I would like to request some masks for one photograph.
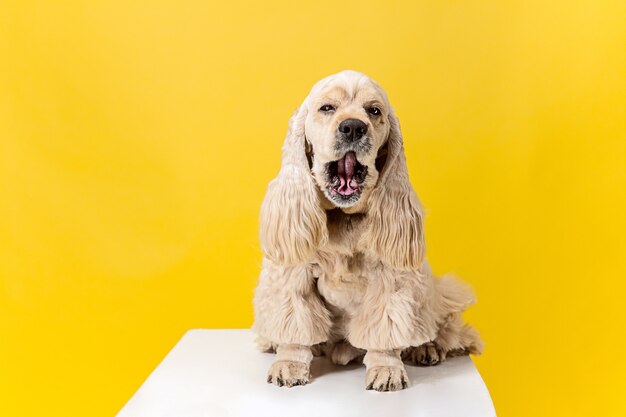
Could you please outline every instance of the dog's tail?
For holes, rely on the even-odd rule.
[[[452,357],[454,353],[463,354],[470,353],[476,355],[482,353],[484,344],[477,331],[472,327],[463,321],[461,314],[467,308],[475,303],[476,299],[470,286],[449,275],[445,275],[435,280],[435,289],[437,302],[435,307],[439,318],[439,330],[435,342],[445,350],[449,352]]]
[[[450,275],[445,275],[435,279],[435,290],[437,294],[438,305],[436,306],[440,317],[444,317],[454,313],[460,313],[475,303],[476,300],[472,289],[469,285],[462,282]]]

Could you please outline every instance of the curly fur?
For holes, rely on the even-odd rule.
[[[408,383],[401,359],[419,364],[434,364],[452,355],[482,353],[482,343],[477,332],[462,320],[461,313],[475,301],[470,288],[449,276],[435,278],[424,258],[423,209],[409,181],[400,126],[383,89],[363,74],[345,71],[319,81],[292,117],[284,144],[281,168],[276,178],[271,181],[261,208],[260,223],[260,239],[264,257],[263,266],[254,300],[255,320],[253,327],[262,350],[277,352],[276,362],[269,371],[268,382],[288,386],[307,384],[310,359],[313,354],[327,354],[334,362],[344,364],[362,357],[367,367],[366,388],[382,391],[404,389]],[[357,160],[367,167],[367,178],[362,185],[360,198],[352,205],[335,204],[327,193],[325,166],[343,155],[337,150],[335,133],[338,123],[347,118],[357,118],[368,124],[367,139],[369,146],[356,151]],[[332,115],[319,115],[318,106],[329,101],[337,105]],[[381,109],[381,116],[370,116],[363,108],[375,102]]]

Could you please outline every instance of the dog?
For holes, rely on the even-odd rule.
[[[344,71],[319,80],[292,116],[282,150],[282,164],[277,177],[270,182],[260,210],[260,240],[263,253],[262,269],[254,297],[254,330],[260,350],[277,353],[266,378],[269,383],[288,387],[307,384],[310,380],[310,364],[314,355],[325,355],[336,365],[362,360],[366,367],[365,389],[396,392],[410,385],[403,362],[419,365],[434,365],[451,356],[482,353],[483,344],[477,331],[462,320],[461,312],[474,303],[474,296],[466,285],[449,276],[435,277],[424,257],[423,208],[409,181],[400,126],[384,90],[373,79],[354,71]]]

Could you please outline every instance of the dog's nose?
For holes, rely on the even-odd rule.
[[[362,121],[357,119],[348,119],[341,122],[338,127],[338,130],[345,139],[351,142],[360,139],[367,132],[368,128],[366,124]]]

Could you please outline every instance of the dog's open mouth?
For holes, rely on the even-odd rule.
[[[351,151],[345,154],[343,158],[331,162],[327,164],[326,170],[328,182],[328,192],[333,199],[345,202],[356,201],[361,193],[361,187],[367,175],[367,167],[358,162],[355,152]]]

